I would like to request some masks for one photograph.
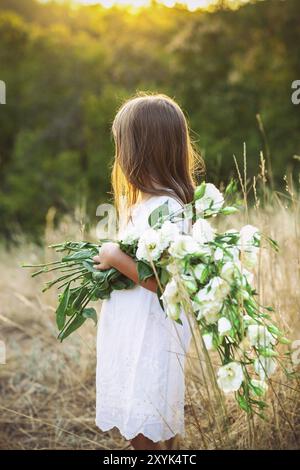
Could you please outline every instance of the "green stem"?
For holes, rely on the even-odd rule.
[[[44,292],[50,288],[54,285],[66,279],[68,279],[68,281],[60,286],[58,287],[60,288],[67,284],[68,282],[72,282],[78,278],[81,277],[89,271],[86,270],[80,270],[77,272],[81,272],[80,276],[77,276],[77,277],[73,279],[69,279],[70,277],[74,276],[74,272],[58,278],[51,282],[46,284],[46,287],[41,291]]]

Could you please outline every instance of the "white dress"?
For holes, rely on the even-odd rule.
[[[184,312],[180,313],[183,326],[168,318],[160,305],[156,294],[140,286],[136,286],[132,289],[112,292],[110,299],[103,301],[98,327],[97,342],[96,399],[96,425],[104,432],[116,426],[127,441],[141,433],[155,442],[169,439],[177,434],[184,435],[184,401],[185,385],[184,370],[185,356],[189,346],[191,335],[189,324]],[[153,196],[133,208],[132,219],[126,228],[138,227],[145,230],[149,228],[148,217],[153,210],[168,199],[171,212],[178,210],[181,206],[174,198],[167,196]]]

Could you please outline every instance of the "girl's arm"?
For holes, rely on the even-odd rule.
[[[92,257],[95,263],[94,268],[100,270],[104,270],[108,269],[112,267],[116,269],[124,275],[136,283],[140,285],[150,291],[156,293],[157,291],[157,284],[156,280],[154,276],[142,282],[139,282],[138,275],[137,267],[135,262],[130,256],[123,252],[120,248],[117,243],[106,242],[101,248],[98,256]]]

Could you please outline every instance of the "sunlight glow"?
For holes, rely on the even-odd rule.
[[[151,4],[151,0],[68,0],[55,0],[61,3],[70,3],[76,5],[94,5],[98,3],[107,8],[109,8],[114,5],[126,6],[136,8],[147,6]],[[212,6],[218,2],[218,0],[159,0],[159,2],[169,7],[173,7],[176,3],[186,5],[188,9],[192,11],[201,8],[206,8]],[[50,0],[40,0],[40,2],[45,3]]]

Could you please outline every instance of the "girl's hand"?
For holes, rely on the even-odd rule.
[[[153,276],[144,281],[140,282],[139,278],[136,262],[128,255],[122,251],[117,243],[109,242],[105,242],[102,246],[99,251],[99,255],[92,258],[95,263],[94,268],[98,270],[105,270],[113,267],[125,276],[132,280],[135,284],[140,285],[153,293],[157,293],[157,285],[155,277]]]
[[[92,266],[98,270],[106,270],[112,267],[114,267],[114,262],[118,256],[122,252],[118,244],[116,243],[111,242],[107,242],[103,244],[99,250],[99,255],[93,257],[93,261],[96,263]]]

